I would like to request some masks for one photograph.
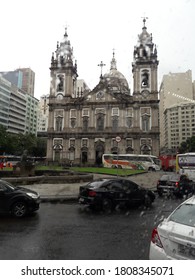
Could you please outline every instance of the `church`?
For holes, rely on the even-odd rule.
[[[67,30],[65,30],[63,41],[57,44],[56,52],[52,54],[50,70],[51,81],[49,99],[49,119],[48,124],[47,157],[47,161],[57,161],[61,163],[70,163],[76,165],[100,165],[102,161],[102,153],[113,154],[119,153],[122,154],[149,154],[159,156],[159,105],[157,76],[158,72],[158,65],[157,50],[152,38],[152,34],[147,32],[146,21],[144,17],[142,30],[138,37],[137,43],[132,51],[133,53],[132,71],[133,79],[133,91],[131,95],[127,80],[117,68],[117,63],[114,52],[112,54],[109,73],[100,76],[99,82],[93,90],[85,89],[80,93],[77,90],[77,64],[73,60],[73,49],[68,38]]]

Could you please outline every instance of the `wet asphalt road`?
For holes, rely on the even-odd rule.
[[[167,216],[182,200],[176,200],[157,198],[151,209],[132,209],[128,211],[116,211],[111,214],[96,213],[88,210],[76,204],[48,203],[42,203],[39,211],[34,215],[20,219],[7,216],[0,216],[0,259],[3,260],[63,260],[84,260],[88,259],[95,260],[101,259],[108,260],[131,260],[148,259],[149,245],[153,227],[157,225],[160,219]]]

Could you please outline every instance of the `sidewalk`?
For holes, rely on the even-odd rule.
[[[86,182],[82,182],[80,183],[58,184],[40,184],[26,185],[22,187],[24,187],[35,191],[39,193],[42,202],[55,202],[74,201],[78,199],[79,191],[79,187],[88,183]],[[158,172],[150,172],[142,174],[130,176],[128,177],[127,178],[146,188],[156,190],[156,187],[158,179],[162,176],[162,172],[160,171]],[[94,179],[96,179],[100,177],[105,177],[107,176],[103,175],[94,174]]]
[[[60,201],[58,202],[69,201],[73,201],[78,199],[79,189],[79,187],[83,184],[83,185],[88,183],[70,183],[72,184],[39,184],[29,185],[23,186],[23,187],[36,191],[40,196],[42,202],[47,202],[51,201],[55,202]]]

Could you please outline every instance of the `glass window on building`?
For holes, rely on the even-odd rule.
[[[97,115],[96,124],[97,131],[103,131],[104,129],[104,114],[101,114],[101,113]]]

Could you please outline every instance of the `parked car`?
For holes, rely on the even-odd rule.
[[[183,197],[184,195],[193,194],[194,192],[194,183],[193,181],[188,179],[186,175],[184,175],[176,174],[176,173],[171,175],[169,174],[162,175],[162,177],[158,180],[157,187],[157,191],[159,195],[160,196],[161,196],[165,193],[170,195],[174,194],[173,195],[180,197]]]
[[[169,217],[159,224],[158,227],[153,229],[150,246],[149,259],[155,260],[172,259],[188,259],[195,260],[195,207],[195,196],[193,196],[188,199],[179,205],[169,216]]]
[[[104,178],[97,180],[91,182],[86,185],[80,187],[79,194],[79,203],[90,206],[92,208],[97,210],[110,211],[117,207],[127,207],[140,205],[144,205],[148,207],[152,204],[155,198],[154,192],[148,189],[142,187],[138,185],[134,182],[127,179],[119,178],[120,177],[112,179]]]
[[[7,182],[3,180],[0,180],[0,213],[9,213],[16,217],[23,217],[28,213],[33,212],[39,209],[40,199],[39,194],[34,191],[25,188],[13,186],[12,184]]]

